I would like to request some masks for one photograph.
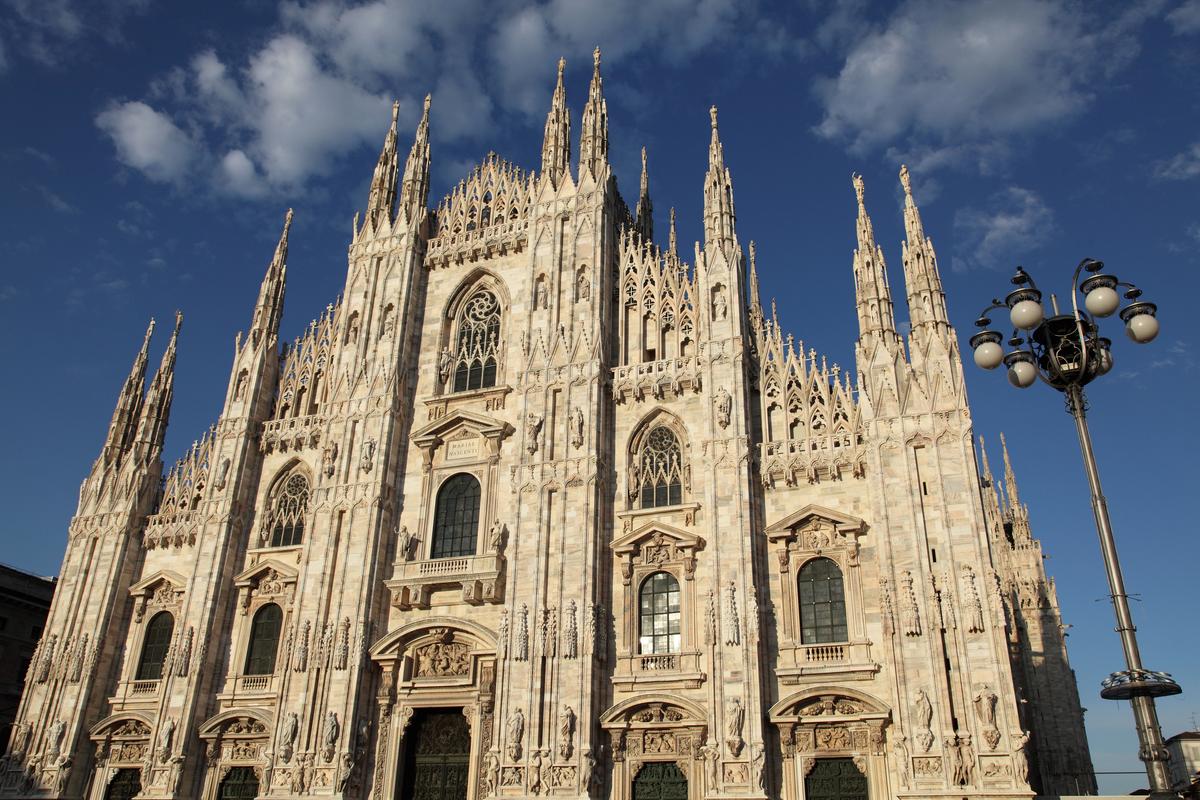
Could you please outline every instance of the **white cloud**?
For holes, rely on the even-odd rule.
[[[1012,185],[992,198],[984,209],[965,208],[958,211],[953,222],[963,238],[965,254],[952,260],[953,269],[960,270],[974,267],[1007,268],[1022,262],[1031,252],[1045,242],[1055,228],[1054,213],[1034,191]]]
[[[1073,117],[1089,106],[1102,79],[1125,67],[1138,51],[1137,30],[1162,3],[1144,2],[1102,22],[1083,4],[1070,0],[988,0],[965,4],[952,0],[908,0],[879,28],[860,36],[850,47],[838,74],[818,81],[816,91],[825,113],[816,130],[820,136],[846,142],[858,152],[893,147],[939,151],[941,163],[970,160],[987,162],[1008,137],[1028,133]]]
[[[194,145],[187,134],[166,115],[139,101],[129,101],[111,106],[95,117],[95,124],[112,139],[121,162],[144,173],[153,180],[161,182],[174,182],[185,174],[194,155]]]
[[[1200,142],[1199,140],[1183,151],[1168,159],[1156,163],[1154,169],[1155,177],[1166,180],[1186,180],[1200,176]]]
[[[218,184],[234,194],[245,196],[257,196],[265,193],[266,187],[254,164],[246,154],[240,149],[235,149],[227,153],[220,161],[219,170]]]
[[[1172,25],[1174,35],[1183,35],[1200,33],[1200,0],[1187,0],[1167,14],[1166,20]]]

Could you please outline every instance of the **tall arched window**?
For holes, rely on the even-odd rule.
[[[173,632],[174,620],[172,614],[166,611],[161,611],[152,617],[146,627],[141,656],[136,675],[136,680],[159,680],[162,676],[167,653],[169,649]]]
[[[680,592],[678,581],[668,572],[656,572],[646,578],[641,587],[639,598],[639,650],[641,654],[674,653],[679,652],[681,647]]]
[[[278,605],[271,603],[264,606],[257,611],[252,622],[244,672],[247,675],[268,675],[274,673],[282,620],[282,611]]]
[[[660,425],[649,432],[638,456],[638,474],[640,493],[640,507],[646,508],[676,505],[682,502],[682,458],[679,440],[669,428]]]
[[[456,323],[455,351],[453,355],[453,391],[458,392],[490,387],[496,384],[501,318],[500,305],[495,294],[487,289],[479,289],[468,299],[459,313]]]
[[[430,558],[462,557],[476,554],[476,547],[481,493],[480,484],[472,475],[461,473],[453,476],[444,483],[439,491],[436,505]]]
[[[298,472],[285,479],[277,489],[271,508],[270,547],[281,547],[298,545],[302,542],[309,496],[309,486],[307,478]]]
[[[834,561],[827,558],[817,558],[806,562],[799,572],[799,597],[802,644],[844,642],[848,640],[845,599],[842,572]]]

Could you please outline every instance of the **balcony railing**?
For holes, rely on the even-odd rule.
[[[678,671],[679,667],[679,658],[677,654],[652,654],[648,655],[639,655],[634,658],[634,667],[636,671],[645,672]]]
[[[686,388],[699,391],[701,383],[701,373],[699,359],[695,356],[658,360],[621,366],[614,369],[613,389],[616,399],[621,402],[631,397],[640,399],[648,393],[657,398],[662,398],[665,394],[680,395]]]
[[[134,680],[130,688],[131,695],[151,695],[157,692],[159,684],[159,680]]]
[[[820,645],[805,645],[798,649],[798,660],[803,663],[816,664],[823,664],[840,663],[846,661],[846,644],[822,644]]]
[[[241,676],[239,682],[239,689],[246,691],[264,691],[269,688],[271,681],[271,675],[249,675],[247,676]]]

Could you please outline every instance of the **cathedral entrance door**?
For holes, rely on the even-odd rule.
[[[868,800],[868,787],[866,778],[850,758],[819,758],[805,780],[805,800]]]
[[[468,782],[471,741],[470,729],[460,709],[417,710],[412,723],[411,733],[405,736],[405,755],[401,797],[405,800],[465,800],[468,796]]]
[[[142,788],[140,781],[140,770],[132,768],[122,768],[117,770],[109,784],[104,796],[106,800],[130,800],[140,793]]]
[[[247,767],[233,767],[221,782],[218,796],[219,800],[253,800],[258,796],[259,784],[253,768]]]
[[[633,787],[633,800],[688,800],[688,786],[686,777],[674,762],[651,762],[644,765],[635,777]]]

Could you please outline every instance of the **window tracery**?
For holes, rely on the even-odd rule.
[[[683,471],[681,446],[678,437],[667,426],[659,425],[651,430],[646,437],[637,461],[638,490],[641,508],[650,508],[677,505],[682,502]]]
[[[501,316],[501,307],[496,295],[488,289],[478,289],[464,304],[458,315],[451,363],[453,367],[453,392],[459,392],[495,386],[499,359]]]
[[[269,547],[288,547],[302,544],[309,498],[309,481],[303,474],[297,472],[286,478],[277,488],[270,507],[270,516],[264,533],[269,532]]]

